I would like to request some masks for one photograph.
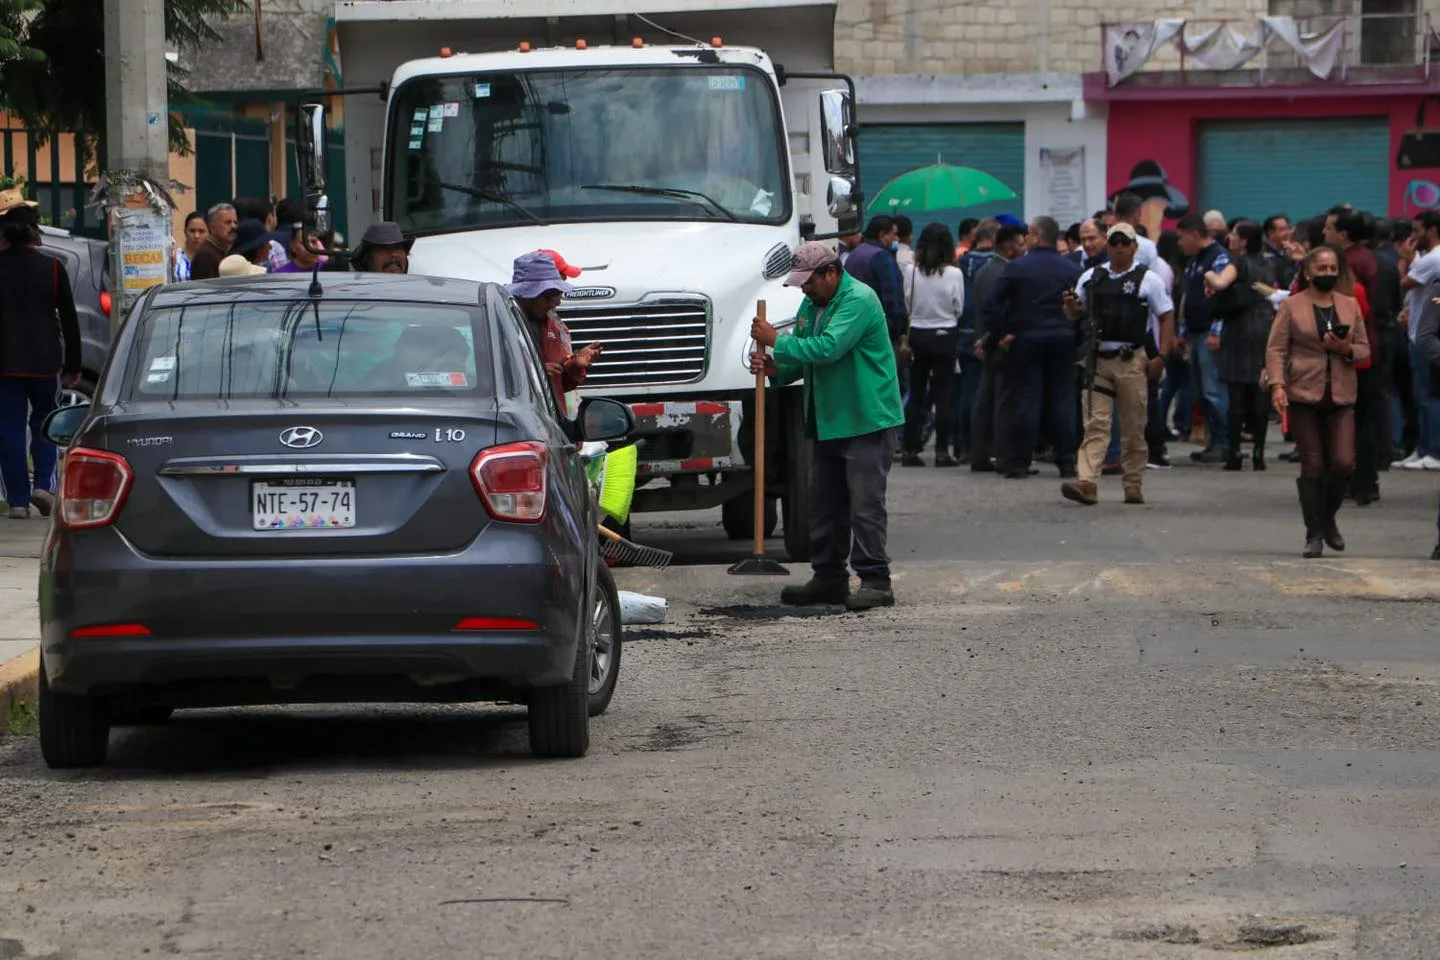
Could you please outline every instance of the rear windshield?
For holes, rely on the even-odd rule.
[[[268,301],[207,304],[151,310],[142,315],[124,392],[132,399],[223,399],[305,397],[493,396],[493,368],[480,307],[393,302],[316,301],[285,302]]]

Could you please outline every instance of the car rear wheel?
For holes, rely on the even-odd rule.
[[[597,594],[592,603],[588,635],[591,648],[588,695],[588,713],[593,717],[604,713],[612,699],[620,671],[622,646],[622,620],[618,592],[609,568],[601,564],[597,574]]]
[[[567,684],[533,689],[528,694],[528,730],[531,752],[540,757],[571,758],[584,757],[589,747],[589,706],[588,695],[590,675],[591,646],[588,640],[588,631],[583,631],[577,644],[572,676]]]
[[[42,661],[38,681],[38,711],[42,757],[51,769],[96,767],[104,764],[108,746],[110,724],[102,702],[90,696],[56,693],[50,687]]]

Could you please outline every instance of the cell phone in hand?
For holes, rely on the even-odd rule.
[[[1351,329],[1350,325],[1336,323],[1329,326],[1329,332],[1339,339],[1343,339],[1347,336]]]

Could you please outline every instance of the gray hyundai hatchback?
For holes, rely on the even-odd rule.
[[[65,451],[60,495],[43,552],[39,591],[42,628],[39,713],[42,753],[52,768],[103,764],[111,724],[161,721],[176,707],[280,703],[500,700],[527,704],[531,751],[544,756],[582,756],[587,749],[597,653],[592,632],[615,592],[597,545],[597,516],[576,441],[622,439],[633,426],[627,407],[607,400],[587,400],[576,423],[562,419],[520,311],[498,285],[408,276],[325,273],[209,281],[155,289],[139,302],[123,324],[92,405],[57,410],[46,431]]]

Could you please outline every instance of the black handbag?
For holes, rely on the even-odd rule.
[[[1428,105],[1433,102],[1440,106],[1440,97],[1430,96],[1422,99],[1417,110],[1415,128],[1403,135],[1395,160],[1396,167],[1402,169],[1440,167],[1440,126],[1428,129],[1425,125],[1425,117]]]

